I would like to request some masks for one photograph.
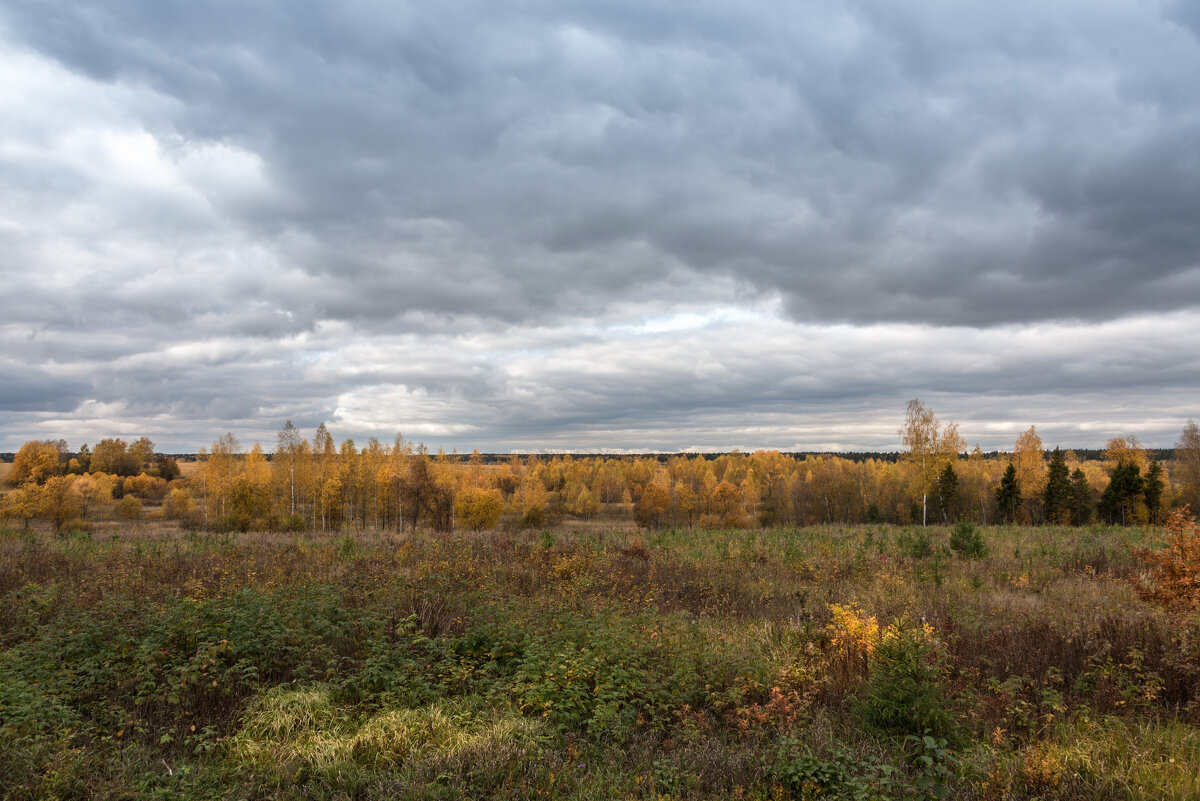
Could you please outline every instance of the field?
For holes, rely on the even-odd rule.
[[[1200,797],[1200,628],[1196,614],[1168,610],[1140,599],[1133,584],[1145,569],[1129,546],[1158,544],[1158,529],[983,527],[981,550],[950,543],[951,529],[877,526],[638,532],[591,525],[521,532],[328,535],[183,533],[165,524],[56,537],[38,530],[0,534],[0,775],[5,798],[696,798],[1188,799]]]

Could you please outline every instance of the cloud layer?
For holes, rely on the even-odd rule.
[[[404,435],[449,447],[678,449],[687,447],[892,448],[905,400],[919,395],[985,447],[1005,447],[1030,423],[1067,445],[1093,445],[1120,431],[1168,446],[1196,407],[1200,321],[1200,133],[1200,19],[1189,4],[1118,2],[1021,3],[994,9],[927,3],[754,4],[524,3],[517,12],[486,3],[177,3],[121,1],[63,4],[14,0],[0,10],[0,267],[7,303],[0,325],[0,449],[40,435],[81,441],[113,433],[150,433],[162,446],[191,450],[226,430],[268,441],[286,418],[308,427],[326,419],[338,436]]]

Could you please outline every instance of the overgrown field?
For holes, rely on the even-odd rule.
[[[1129,546],[1157,546],[1161,530],[1093,528],[982,528],[980,543],[966,527],[951,544],[951,529],[868,526],[741,531],[675,530],[652,533],[590,529],[349,537],[298,535],[181,536],[0,534],[0,785],[6,798],[727,798],[1200,799],[1200,620],[1196,612],[1164,608],[1140,599],[1133,585],[1146,568]]]

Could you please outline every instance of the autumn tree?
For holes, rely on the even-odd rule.
[[[700,498],[691,486],[680,481],[676,483],[672,490],[672,505],[677,521],[682,525],[693,525],[699,510]]]
[[[174,487],[168,494],[164,506],[164,510],[167,517],[172,520],[187,519],[193,511],[194,507],[193,499],[189,490],[183,487]]]
[[[480,487],[467,487],[456,494],[454,502],[455,515],[462,525],[475,531],[494,528],[499,521],[504,509],[504,504],[501,492],[497,489],[487,489]]]
[[[609,459],[601,466],[597,474],[593,487],[602,503],[619,503],[626,488],[624,475],[619,461]]]
[[[32,482],[27,482],[16,489],[0,497],[0,516],[7,520],[15,519],[21,521],[22,531],[28,531],[30,521],[39,516],[40,500],[40,489],[38,485]]]
[[[364,521],[371,518],[373,530],[378,531],[389,516],[391,495],[389,490],[392,476],[385,446],[375,437],[371,437],[360,456],[360,481],[363,488],[364,510]]]
[[[405,472],[399,477],[399,495],[405,517],[414,531],[421,519],[428,519],[434,529],[440,531],[450,531],[453,525],[454,489],[438,481],[427,453],[423,449],[408,457]]]
[[[1189,419],[1183,429],[1180,439],[1175,446],[1175,466],[1172,472],[1178,484],[1180,502],[1200,511],[1200,430],[1195,421]]]
[[[320,520],[322,531],[328,527],[329,520],[325,503],[330,497],[333,486],[328,484],[329,480],[336,477],[336,449],[333,438],[323,421],[318,426],[311,441],[312,464],[313,468],[309,476],[309,487],[312,497],[313,517]],[[340,486],[338,486],[338,497],[340,497]]]
[[[986,459],[978,443],[972,450],[965,464],[960,478],[961,492],[965,500],[969,500],[973,510],[978,504],[977,521],[985,525],[989,520],[989,514],[995,502],[994,488],[997,482],[998,475],[994,473],[994,461]]]
[[[229,488],[230,497],[223,528],[231,528],[243,531],[265,527],[270,517],[271,497],[271,472],[260,444],[255,442],[251,450],[241,462],[239,469]]]
[[[38,516],[50,522],[56,534],[61,534],[66,523],[79,517],[81,509],[79,497],[74,491],[73,485],[75,480],[74,476],[54,476],[38,489]]]
[[[83,443],[75,457],[69,460],[69,472],[76,474],[81,474],[88,473],[90,469],[91,453],[90,449],[87,443]]]
[[[289,517],[294,517],[297,513],[297,469],[302,449],[303,439],[297,427],[289,419],[278,433],[276,450],[272,459],[272,465],[281,475],[285,496],[287,500]]]
[[[516,513],[520,516],[522,526],[528,528],[544,525],[547,517],[546,510],[548,494],[540,480],[533,473],[527,473],[514,493],[512,504]]]
[[[16,454],[8,479],[9,483],[16,486],[29,482],[40,485],[45,483],[48,479],[63,472],[63,457],[66,443],[45,440],[25,442]]]
[[[230,512],[232,507],[234,485],[240,464],[240,455],[241,447],[235,436],[230,432],[215,441],[203,461],[202,470],[202,482],[205,492],[205,514],[206,524],[223,528],[231,524]]]
[[[946,464],[951,464],[965,447],[956,424],[947,424],[944,428],[940,426],[934,413],[919,400],[914,398],[907,404],[905,424],[897,431],[905,450],[904,459],[916,469],[912,487],[915,493],[920,495],[922,503],[922,525],[926,524],[928,495],[938,475]]]
[[[341,494],[336,504],[336,513],[342,521],[348,524],[361,524],[363,520],[363,500],[364,492],[361,460],[356,445],[352,439],[347,439],[341,444],[336,461],[335,474],[341,485]]]
[[[1040,502],[1046,486],[1046,470],[1043,443],[1032,424],[1028,430],[1019,435],[1015,443],[1012,461],[1017,472],[1017,477],[1024,501],[1024,514],[1029,523],[1037,523],[1040,517]]]
[[[1131,464],[1135,466],[1139,474],[1148,467],[1148,456],[1145,449],[1134,435],[1112,437],[1106,444],[1104,455],[1111,467],[1121,464]]]
[[[86,517],[90,509],[99,504],[105,504],[112,500],[114,480],[106,474],[85,474],[76,478],[74,484],[74,490],[79,499],[81,516]]]
[[[722,480],[714,488],[709,501],[712,514],[717,518],[719,526],[727,528],[736,528],[744,526],[746,521],[746,514],[744,508],[744,496],[738,486],[727,480]]]
[[[143,436],[130,445],[128,451],[129,462],[134,472],[140,472],[156,462],[155,445],[149,438]]]
[[[671,504],[671,499],[668,491],[657,483],[651,483],[646,486],[635,508],[635,519],[638,525],[647,528],[656,528],[661,527]]]
[[[89,471],[107,473],[122,476],[131,476],[139,472],[138,468],[129,452],[127,443],[123,440],[118,438],[106,438],[97,443],[91,454]]]

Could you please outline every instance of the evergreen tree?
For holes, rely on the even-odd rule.
[[[1150,464],[1144,480],[1143,493],[1146,506],[1149,512],[1149,518],[1151,523],[1155,524],[1159,522],[1163,494],[1165,487],[1163,476],[1163,470],[1161,464],[1156,460]]]
[[[1064,524],[1070,522],[1071,514],[1071,484],[1065,454],[1057,446],[1052,453],[1046,484],[1043,495],[1045,518],[1048,522]]]
[[[1130,462],[1119,462],[1112,472],[1109,485],[1102,494],[1099,505],[1100,514],[1106,522],[1127,525],[1133,522],[1133,512],[1139,496],[1143,491],[1144,482],[1137,464]]]
[[[1015,465],[1010,461],[1002,478],[1001,483],[996,492],[996,500],[999,513],[1003,521],[1012,522],[1016,515],[1021,499],[1021,490]]]
[[[1087,478],[1082,469],[1077,468],[1072,475],[1070,490],[1071,516],[1074,525],[1083,525],[1091,521],[1095,505],[1095,501],[1093,493]]]
[[[958,477],[951,463],[947,463],[939,475],[937,480],[938,494],[938,503],[944,522],[951,523],[956,516],[955,511],[957,507],[958,493]]]

